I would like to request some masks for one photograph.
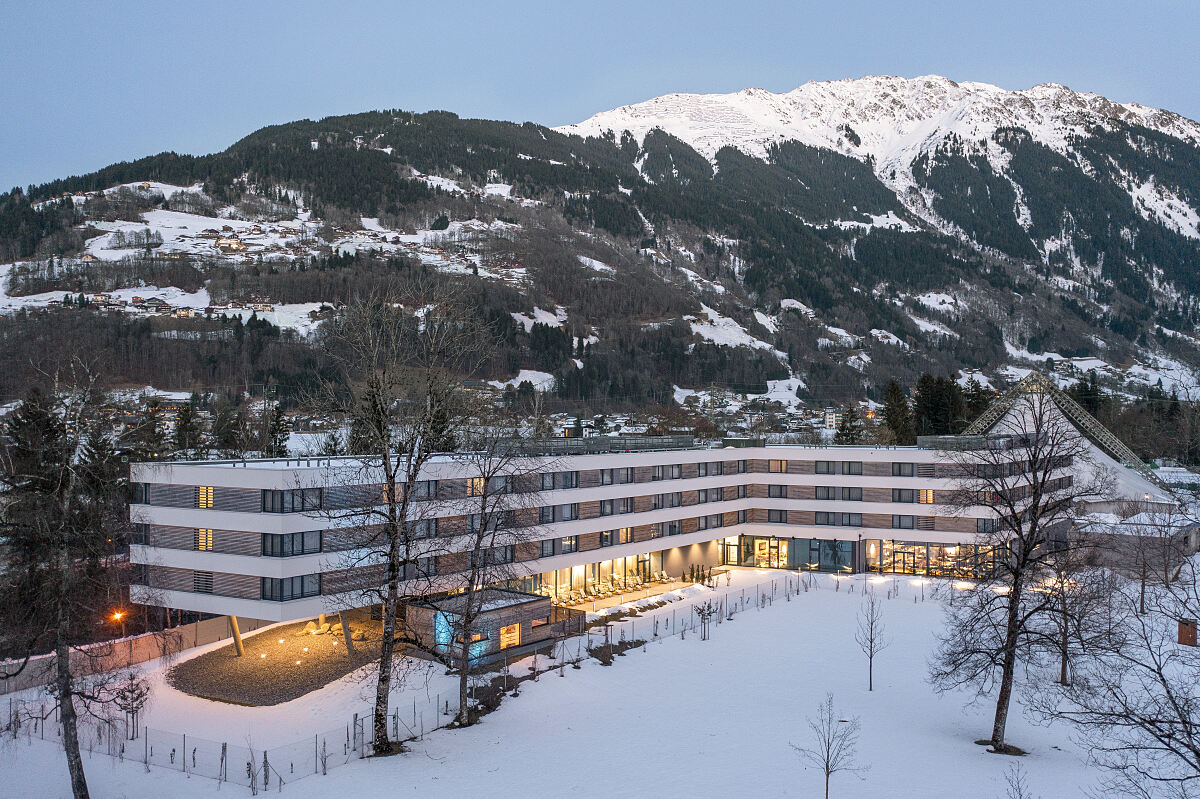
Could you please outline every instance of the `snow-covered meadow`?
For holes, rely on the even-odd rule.
[[[987,702],[967,706],[967,695],[935,696],[924,677],[941,616],[934,583],[917,578],[811,575],[812,589],[785,599],[785,572],[736,568],[728,585],[723,577],[715,591],[696,586],[676,592],[677,600],[613,625],[612,638],[652,637],[655,617],[666,633],[700,601],[724,597],[747,608],[713,628],[711,640],[700,641],[698,634],[664,636],[615,660],[611,668],[586,659],[581,668],[545,673],[472,728],[432,732],[397,758],[352,761],[328,774],[289,781],[281,792],[294,796],[375,795],[381,791],[413,796],[522,796],[534,791],[581,797],[819,796],[822,776],[802,763],[790,744],[808,745],[807,719],[829,691],[841,717],[862,719],[858,763],[871,767],[861,776],[835,775],[831,796],[1005,797],[1006,770],[1019,763],[1035,796],[1082,797],[1098,776],[1062,728],[1038,726],[1014,708],[1007,738],[1030,753],[1018,759],[988,753],[972,741],[988,736],[991,718]],[[235,707],[192,698],[164,685],[161,664],[148,664],[155,689],[148,725],[242,745],[277,746],[344,724],[367,708],[371,685],[348,678],[292,702],[268,708]],[[203,796],[248,790],[207,779],[94,754],[84,758],[95,796]],[[56,743],[23,740],[0,747],[0,767],[9,796],[69,796],[65,762]],[[867,587],[885,596],[884,621],[892,644],[876,659],[874,692],[867,692],[866,660],[854,640],[856,618]],[[429,681],[416,680],[394,697],[393,706],[408,707],[416,697],[449,692],[452,678],[431,669]],[[759,609],[753,597],[773,593]]]

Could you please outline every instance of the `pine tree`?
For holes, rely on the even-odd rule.
[[[224,457],[228,458],[241,456],[245,452],[243,419],[238,411],[227,401],[221,401],[214,410],[211,428],[211,438],[212,446]]]
[[[856,406],[852,404],[844,412],[833,439],[835,444],[842,445],[853,445],[862,443],[864,435],[864,426]]]
[[[200,457],[204,448],[202,431],[199,420],[190,401],[180,409],[177,415],[173,438],[173,447],[176,453],[184,457]]]
[[[280,404],[276,403],[267,410],[269,416],[267,421],[266,436],[262,453],[264,457],[286,457],[288,453],[288,442],[291,429],[291,422],[283,413]]]
[[[966,410],[966,416],[967,420],[973,420],[983,413],[992,402],[992,394],[986,390],[973,375],[968,381],[963,393]]]
[[[907,397],[902,386],[896,380],[889,380],[885,390],[883,416],[885,425],[892,431],[896,444],[903,445],[910,445],[915,444],[915,434],[913,418],[913,414]]]
[[[125,428],[118,440],[119,445],[131,462],[143,462],[157,460],[165,456],[168,449],[164,431],[161,408],[159,402],[155,399],[150,401],[141,419]]]

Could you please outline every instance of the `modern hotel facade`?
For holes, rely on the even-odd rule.
[[[502,552],[525,590],[563,598],[616,578],[684,575],[693,566],[741,565],[849,573],[867,571],[958,576],[986,566],[990,553],[976,547],[977,534],[993,523],[984,508],[951,508],[955,466],[935,447],[762,446],[711,448],[669,445],[678,439],[641,439],[642,451],[555,455],[543,459],[533,490],[521,496],[530,535]],[[346,554],[353,542],[337,517],[349,498],[379,491],[371,480],[346,479],[359,459],[323,458],[133,464],[135,495],[130,511],[135,530],[130,559],[140,568],[133,601],[188,610],[269,620],[301,619],[330,611],[356,579]],[[436,459],[422,472],[422,511],[433,537],[450,542],[426,565],[427,574],[450,576],[466,567],[465,554],[454,551],[454,539],[467,530],[472,467],[461,459],[446,455]]]

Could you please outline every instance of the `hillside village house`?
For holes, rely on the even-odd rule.
[[[956,478],[939,441],[909,447],[764,445],[717,448],[692,446],[689,437],[556,439],[533,490],[521,489],[528,505],[514,513],[513,525],[528,526],[535,536],[490,555],[510,564],[519,576],[508,586],[564,605],[684,575],[694,566],[740,565],[766,568],[956,576],[987,569],[992,553],[975,542],[993,522],[984,508],[946,509]],[[132,592],[133,601],[201,612],[268,620],[293,620],[319,615],[346,601],[348,589],[365,579],[343,557],[353,540],[336,512],[379,494],[380,487],[354,458],[318,458],[133,464],[134,496],[130,511],[136,529],[130,557],[139,570]],[[435,458],[422,473],[422,518],[442,551],[422,567],[429,575],[449,577],[464,567],[464,556],[453,551],[471,523],[470,473],[462,460],[448,455]],[[1124,445],[1109,443],[1110,451],[1094,443],[1095,459],[1117,473],[1117,501],[1169,507],[1172,499],[1143,466],[1123,465],[1109,452]]]

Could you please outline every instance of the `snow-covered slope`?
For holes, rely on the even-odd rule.
[[[722,146],[732,146],[762,158],[771,143],[790,140],[874,159],[881,174],[896,166],[907,167],[918,155],[953,133],[968,141],[989,137],[999,127],[1021,127],[1031,132],[1037,140],[1065,153],[1069,136],[1119,119],[1200,144],[1200,124],[1173,113],[1132,103],[1115,103],[1097,94],[1076,92],[1059,84],[1043,84],[1023,91],[1008,91],[993,85],[976,82],[957,83],[947,78],[933,75],[914,78],[876,76],[827,82],[809,82],[789,92],[776,94],[755,87],[730,94],[671,94],[597,114],[580,123],[559,128],[560,132],[590,135],[628,130],[640,139],[652,128],[660,128],[684,141],[711,160]]]
[[[987,83],[955,81],[932,75],[913,78],[877,76],[826,82],[810,82],[783,94],[752,88],[729,94],[671,94],[597,114],[580,123],[557,128],[563,132],[595,137],[609,130],[618,135],[627,130],[639,140],[656,127],[686,142],[711,161],[722,147],[730,146],[763,159],[772,144],[790,140],[871,161],[878,177],[904,199],[905,192],[914,186],[912,164],[922,153],[931,153],[951,136],[971,143],[990,138],[999,128],[1024,128],[1035,140],[1067,155],[1071,138],[1096,126],[1107,127],[1118,121],[1142,126],[1199,145],[1200,125],[1178,114],[1133,103],[1116,103],[1094,93],[1075,92],[1063,85],[1049,83],[1014,92]]]

